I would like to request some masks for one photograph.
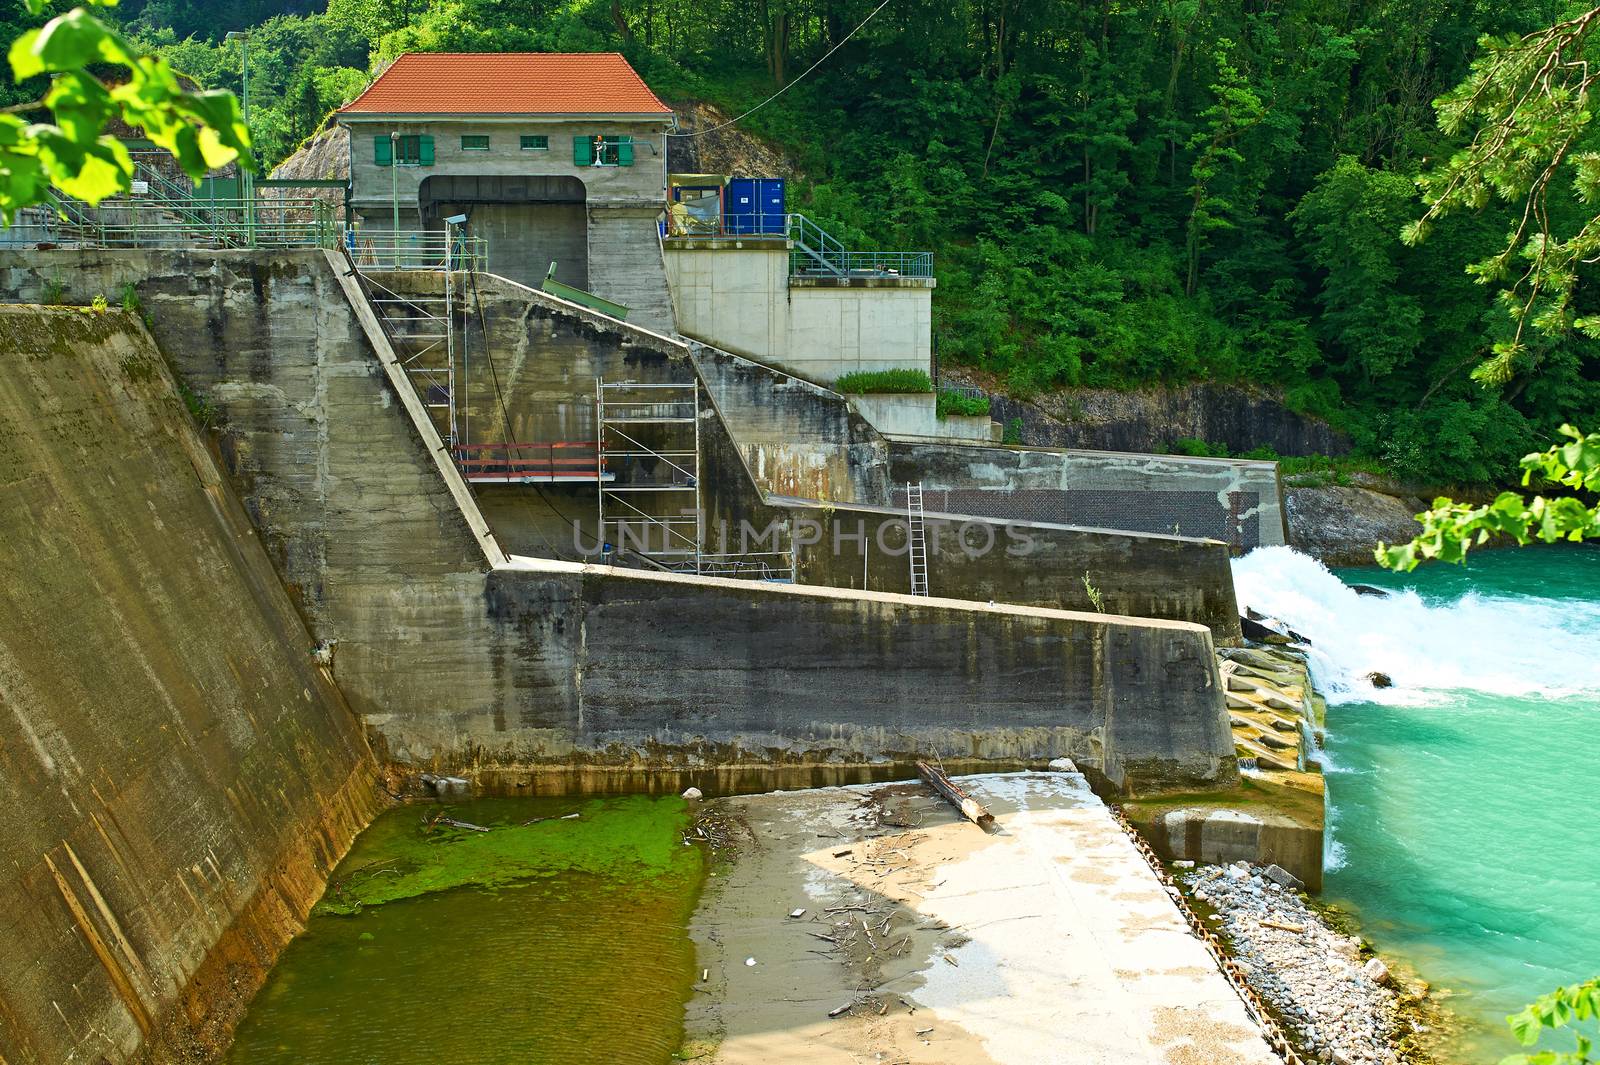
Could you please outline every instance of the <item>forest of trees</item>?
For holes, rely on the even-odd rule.
[[[891,0],[821,68],[742,124],[789,151],[799,167],[798,206],[852,244],[934,250],[940,285],[934,308],[940,357],[993,371],[1011,392],[1213,379],[1257,383],[1348,431],[1359,450],[1405,481],[1438,485],[1495,483],[1567,421],[1591,426],[1600,407],[1600,342],[1574,332],[1540,333],[1525,371],[1488,390],[1469,373],[1514,326],[1490,287],[1462,269],[1498,249],[1515,220],[1509,205],[1453,215],[1414,248],[1398,236],[1423,210],[1414,177],[1459,146],[1439,131],[1432,102],[1463,79],[1483,37],[1548,26],[1568,9],[1548,0],[1116,0]],[[205,85],[239,89],[239,42],[223,41],[228,30],[250,29],[252,131],[266,167],[293,151],[386,60],[407,50],[621,50],[669,102],[703,98],[737,114],[796,77],[880,5],[877,0],[347,0],[126,0],[111,12],[129,32]],[[1578,212],[1570,196],[1554,207]]]

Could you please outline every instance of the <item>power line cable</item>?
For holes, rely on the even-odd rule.
[[[670,137],[685,138],[703,136],[738,123],[766,106],[812,73],[858,32],[868,24],[891,0],[883,0],[876,8],[859,24],[834,45],[808,69],[768,98],[749,110],[734,118],[707,129],[686,133],[666,133]]]

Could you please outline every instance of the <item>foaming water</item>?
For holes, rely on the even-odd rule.
[[[1582,596],[1578,588],[1460,589],[1458,581],[1432,581],[1437,566],[1420,570],[1413,579],[1362,570],[1358,580],[1391,587],[1388,597],[1359,594],[1319,562],[1283,546],[1254,551],[1233,565],[1239,605],[1285,621],[1311,641],[1311,667],[1330,704],[1372,698],[1368,673],[1383,672],[1395,685],[1381,694],[1387,704],[1427,701],[1441,691],[1468,690],[1490,694],[1562,697],[1600,689],[1600,655],[1594,654],[1594,638],[1600,631],[1600,598]],[[1473,569],[1496,566],[1498,558],[1492,554]]]
[[[1463,1061],[1492,1062],[1515,1050],[1502,1018],[1552,987],[1600,974],[1600,838],[1593,813],[1593,790],[1600,766],[1600,552],[1584,548],[1485,552],[1466,567],[1432,565],[1403,576],[1370,569],[1337,574],[1285,548],[1254,552],[1235,563],[1240,603],[1282,620],[1312,641],[1311,666],[1320,690],[1330,698],[1326,760],[1330,806],[1327,895],[1359,911],[1365,932],[1380,948],[1406,958],[1429,980],[1456,993],[1450,1005],[1468,1024],[1456,1050]],[[1388,598],[1359,596],[1341,579],[1391,588]],[[1375,669],[1390,674],[1396,687],[1375,691],[1365,677]]]

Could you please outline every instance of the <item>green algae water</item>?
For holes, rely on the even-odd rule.
[[[623,1065],[664,1065],[682,1039],[683,1006],[693,975],[693,947],[686,930],[703,874],[701,850],[681,843],[689,818],[683,799],[628,797],[592,800],[530,799],[478,800],[450,805],[449,817],[489,828],[489,833],[423,823],[446,808],[430,804],[399,807],[383,814],[355,843],[302,934],[289,945],[241,1024],[227,1060],[234,1065],[470,1065],[614,1062]]]
[[[1453,1052],[1464,1062],[1492,1062],[1517,1050],[1503,1017],[1556,986],[1600,975],[1600,826],[1594,799],[1600,780],[1600,549],[1573,547],[1481,552],[1465,567],[1432,565],[1405,576],[1364,569],[1341,572],[1343,579],[1396,590],[1390,598],[1360,596],[1313,560],[1279,547],[1256,552],[1236,563],[1240,602],[1286,621],[1313,641],[1312,670],[1328,700],[1326,768],[1331,815],[1326,896],[1355,910],[1365,933],[1381,950],[1406,959],[1429,981],[1454,993],[1446,1002],[1465,1024]],[[1392,675],[1394,688],[1375,691],[1364,677],[1375,669]]]

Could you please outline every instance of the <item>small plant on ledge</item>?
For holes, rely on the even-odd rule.
[[[889,369],[891,370],[861,371],[847,373],[837,378],[834,383],[835,390],[848,394],[891,393],[911,394],[933,392],[932,382],[927,372],[919,369]]]
[[[991,403],[989,397],[984,395],[972,395],[967,393],[948,390],[941,390],[937,399],[937,416],[941,419],[952,416],[987,416],[990,412]]]

